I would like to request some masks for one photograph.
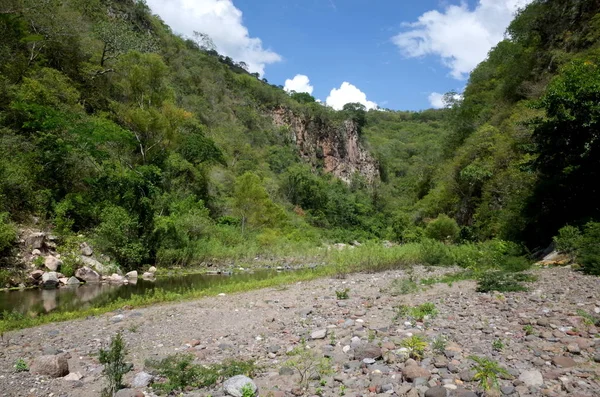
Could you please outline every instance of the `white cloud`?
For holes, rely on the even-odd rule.
[[[444,95],[436,92],[434,92],[429,95],[428,99],[430,104],[433,108],[438,109],[445,107]]]
[[[376,103],[368,100],[366,94],[353,85],[347,82],[343,82],[339,89],[333,88],[326,100],[326,104],[337,110],[341,110],[346,103],[361,103],[368,109],[366,110],[375,109],[378,107]]]
[[[450,75],[457,79],[463,79],[482,61],[486,58],[490,49],[503,39],[507,27],[514,17],[517,10],[528,4],[533,0],[480,0],[474,9],[470,9],[467,3],[462,1],[460,5],[450,5],[442,12],[435,10],[429,11],[420,16],[417,22],[407,24],[409,30],[398,34],[392,38],[393,43],[397,45],[405,56],[413,58],[429,55],[439,56],[444,64],[451,69]]]
[[[285,82],[284,90],[288,92],[294,91],[298,93],[305,93],[312,94],[314,87],[310,85],[310,81],[308,77],[309,76],[297,74],[293,79],[287,79]]]
[[[158,14],[175,32],[191,37],[194,31],[208,34],[214,42],[219,53],[230,57],[236,61],[243,61],[249,66],[249,71],[253,73],[258,72],[262,77],[266,65],[281,61],[281,56],[271,50],[263,48],[262,41],[258,38],[250,37],[248,29],[244,26],[241,11],[233,4],[232,0],[147,0],[148,4],[154,13]]]
[[[437,93],[438,92],[434,92],[429,95],[428,99],[431,106],[436,109],[440,109],[448,106],[449,105],[446,101],[445,98],[445,94]],[[454,100],[460,100],[464,97],[463,96],[459,94],[455,94],[453,97]]]

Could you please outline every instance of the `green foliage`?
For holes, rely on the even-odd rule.
[[[469,359],[475,362],[473,369],[475,372],[474,380],[478,381],[480,386],[484,391],[488,391],[496,389],[499,389],[499,385],[498,376],[510,377],[510,374],[495,361],[483,357],[469,356]]]
[[[521,283],[535,281],[535,277],[522,273],[509,273],[505,271],[489,271],[482,274],[478,279],[477,292],[490,292],[494,291],[503,292],[512,292],[525,291],[528,289]]]
[[[103,390],[102,394],[106,396],[114,396],[118,390],[122,388],[122,380],[124,375],[131,370],[132,366],[125,362],[125,353],[126,355],[125,344],[121,334],[119,331],[112,339],[108,349],[100,349],[99,354],[99,362],[104,365],[103,373],[108,382],[108,386]]]
[[[308,387],[308,382],[314,378],[320,379],[325,376],[330,375],[333,371],[330,358],[323,357],[322,353],[317,352],[303,344],[303,345],[297,347],[287,354],[292,357],[286,361],[286,366],[291,368],[298,372],[299,376],[299,384],[304,387]]]
[[[25,360],[21,358],[18,358],[14,365],[15,372],[25,372],[29,371],[29,367]]]
[[[105,252],[114,258],[117,263],[127,269],[132,269],[140,265],[147,255],[142,242],[139,237],[139,225],[135,218],[131,215],[122,207],[112,206],[105,209],[101,215],[101,222],[96,229],[96,236],[97,245]]]
[[[572,256],[576,253],[579,248],[581,243],[582,235],[581,231],[576,227],[567,225],[558,230],[558,235],[553,238],[557,251],[563,252]]]
[[[440,241],[455,242],[458,238],[460,229],[456,221],[450,218],[446,214],[441,214],[435,219],[429,222],[426,227],[425,232],[425,236],[428,238]]]
[[[436,317],[438,313],[434,303],[428,302],[414,307],[410,307],[402,305],[396,307],[395,309],[396,311],[395,320],[399,320],[403,317],[407,317],[420,322],[424,321],[426,319],[430,319]]]
[[[336,295],[336,298],[339,300],[345,300],[349,299],[348,291],[349,293],[350,289],[348,288],[346,288],[342,290],[337,290],[335,291]]]
[[[492,349],[496,351],[501,351],[503,350],[505,346],[503,341],[502,340],[498,338],[499,339],[495,339],[492,343]]]
[[[226,379],[238,375],[254,376],[256,367],[253,361],[245,361],[229,360],[220,364],[208,365],[203,365],[194,363],[194,357],[190,354],[175,354],[167,357],[161,360],[147,360],[145,365],[153,370],[166,381],[153,384],[155,388],[169,394],[175,391],[182,391],[189,387],[197,388],[202,387],[209,387],[215,384],[220,380]]]
[[[579,261],[583,268],[584,272],[594,275],[600,275],[600,223],[596,222],[589,222],[585,226],[578,255]]]
[[[394,279],[390,285],[389,291],[392,296],[404,295],[414,293],[418,291],[419,287],[412,277],[408,278],[402,278]]]
[[[246,385],[244,385],[241,390],[242,394],[242,397],[254,397],[255,395],[254,389],[253,389],[252,385],[248,384]]]
[[[600,317],[591,314],[582,309],[578,309],[576,312],[578,316],[582,317],[584,319],[584,323],[589,326],[596,326],[600,325]]]
[[[523,331],[524,331],[526,335],[533,335],[534,333],[534,329],[532,325],[526,325],[523,327]]]
[[[9,222],[8,213],[0,213],[0,255],[3,256],[12,248],[16,241],[17,237],[16,228]]]
[[[420,360],[423,358],[425,350],[428,345],[424,338],[420,335],[414,335],[401,341],[401,346],[407,349],[409,353],[410,357],[416,360]]]
[[[444,355],[447,346],[448,340],[446,336],[441,334],[437,336],[436,336],[431,343],[431,349],[435,352],[440,355]]]

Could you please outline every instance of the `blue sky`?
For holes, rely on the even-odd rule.
[[[440,95],[451,90],[462,90],[472,69],[503,36],[505,29],[517,9],[531,0],[423,0],[419,1],[383,0],[147,0],[149,7],[178,33],[189,37],[197,30],[211,36],[219,52],[248,64],[252,72],[259,72],[273,84],[300,91],[306,91],[334,108],[340,108],[345,102],[361,102],[368,107],[381,107],[402,110],[415,110],[443,106]]]

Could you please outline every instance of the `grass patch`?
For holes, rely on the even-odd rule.
[[[402,305],[396,307],[396,315],[394,320],[397,321],[404,317],[421,322],[425,320],[425,318],[433,318],[438,315],[438,311],[435,307],[435,304],[429,302],[414,307],[410,307]]]
[[[528,289],[522,284],[525,282],[531,282],[536,281],[537,277],[523,273],[509,273],[505,271],[497,270],[499,271],[492,271],[484,273],[479,276],[477,291],[480,292],[490,292],[494,291],[501,292],[514,292],[525,291]]]
[[[452,286],[456,282],[467,280],[471,280],[475,278],[475,275],[471,271],[465,270],[467,271],[461,271],[443,275],[444,276],[422,279],[420,280],[420,284],[427,286],[443,283]]]

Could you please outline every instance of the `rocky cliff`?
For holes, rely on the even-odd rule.
[[[379,178],[379,170],[378,163],[368,151],[361,144],[358,132],[358,126],[350,120],[345,121],[339,125],[335,125],[318,120],[295,114],[290,109],[280,108],[273,111],[271,115],[276,126],[289,128],[293,140],[297,145],[300,155],[314,166],[322,165],[325,172],[330,173],[347,183],[351,181],[352,176],[357,173],[366,178],[370,183]]]

